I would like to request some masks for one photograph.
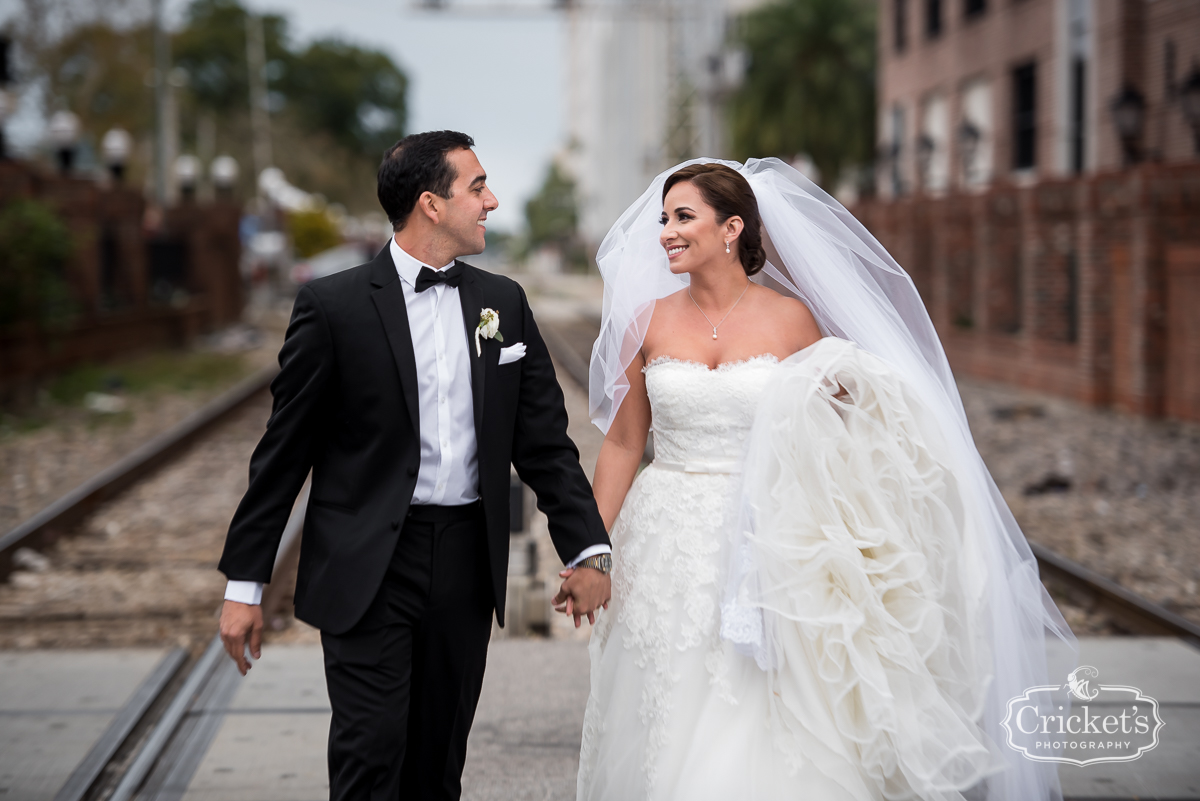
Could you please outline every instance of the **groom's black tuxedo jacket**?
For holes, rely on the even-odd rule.
[[[401,532],[417,479],[420,453],[418,391],[414,348],[431,345],[412,342],[403,290],[387,246],[369,263],[307,284],[299,291],[279,361],[282,369],[272,383],[273,409],[263,436],[250,461],[250,484],[232,520],[219,568],[229,579],[269,582],[278,543],[297,495],[311,467],[313,480],[303,534],[295,600],[297,617],[328,633],[343,634],[359,620],[378,591]],[[537,495],[539,508],[548,515],[551,536],[559,556],[568,561],[587,547],[609,543],[574,443],[568,437],[563,395],[521,286],[512,280],[464,265],[459,294],[470,356],[479,478],[497,616],[503,622],[509,543],[509,463]],[[519,361],[499,366],[500,341],[482,339],[482,357],[476,355],[474,333],[483,307],[496,309],[505,346],[524,342],[527,354]]]

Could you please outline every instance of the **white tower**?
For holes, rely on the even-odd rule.
[[[597,246],[610,225],[660,171],[684,159],[701,155],[726,156],[722,102],[740,77],[741,55],[728,49],[727,28],[732,14],[746,6],[735,0],[575,0],[567,6],[566,65],[567,150],[564,163],[577,182],[581,205],[581,232],[587,242]]]

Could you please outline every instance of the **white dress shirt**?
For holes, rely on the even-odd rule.
[[[415,284],[420,270],[426,266],[401,248],[393,237],[390,241],[390,252],[402,285],[412,342],[424,344],[414,348],[418,384],[420,439],[420,463],[412,500],[415,505],[465,505],[478,500],[478,463],[468,338],[457,288],[440,283],[417,294]],[[262,583],[230,580],[227,585],[225,599],[250,604],[261,604]],[[611,552],[609,546],[600,545],[587,548],[570,562],[571,567],[590,555]],[[452,267],[452,262],[438,269]]]

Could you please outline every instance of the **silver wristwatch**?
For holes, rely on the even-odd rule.
[[[594,569],[605,575],[609,574],[612,568],[612,557],[610,553],[595,554],[582,560],[575,565],[576,568],[589,568]]]

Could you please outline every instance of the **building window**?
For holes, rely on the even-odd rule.
[[[1169,101],[1174,100],[1176,91],[1175,75],[1176,71],[1176,49],[1174,41],[1167,39],[1164,44],[1164,97]]]
[[[980,16],[986,12],[987,4],[986,0],[964,0],[964,17],[969,20],[973,19]]]
[[[934,39],[940,37],[942,30],[942,5],[941,0],[926,0],[925,9],[925,25],[927,38]]]
[[[907,29],[908,25],[907,12],[907,0],[893,0],[894,24],[894,47],[896,52],[900,53],[904,52],[907,42]]]
[[[1085,110],[1087,63],[1084,59],[1077,57],[1072,60],[1071,71],[1070,146],[1071,169],[1073,173],[1078,174],[1084,172],[1085,154]]]
[[[1013,73],[1013,168],[1018,170],[1036,167],[1036,63],[1030,63],[1014,68]]]
[[[907,190],[903,168],[903,163],[905,156],[903,144],[905,139],[906,121],[905,109],[901,104],[895,104],[891,111],[891,133],[889,151],[890,172],[892,195],[898,197],[906,194]]]

